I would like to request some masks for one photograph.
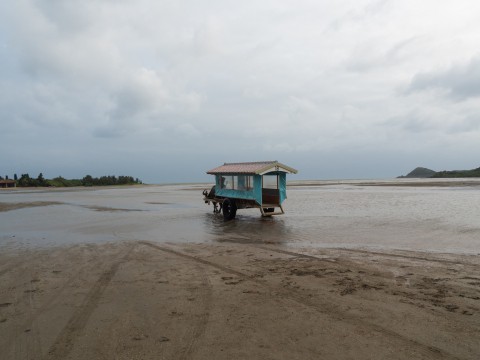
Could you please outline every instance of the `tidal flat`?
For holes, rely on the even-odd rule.
[[[227,222],[202,201],[201,191],[209,184],[189,184],[77,189],[19,189],[0,191],[0,352],[5,359],[82,359],[86,358],[199,359],[313,359],[324,358],[347,359],[433,359],[446,358],[477,359],[480,352],[480,183],[473,180],[441,181],[421,180],[421,186],[408,179],[386,181],[315,181],[290,183],[283,216],[262,219],[257,209],[239,210],[235,220]]]

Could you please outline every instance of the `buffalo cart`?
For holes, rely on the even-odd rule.
[[[205,204],[213,204],[215,214],[223,212],[224,220],[230,220],[234,218],[238,209],[256,208],[260,210],[262,216],[268,216],[284,214],[284,210],[282,206],[283,201],[287,198],[286,193],[286,174],[296,174],[297,170],[275,161],[266,161],[262,162],[226,163],[206,172],[215,176],[215,185],[209,190],[203,190]]]

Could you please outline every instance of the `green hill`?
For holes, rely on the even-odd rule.
[[[397,178],[461,178],[476,177],[480,177],[480,167],[475,169],[469,170],[453,170],[449,171],[445,170],[437,172],[430,169],[421,167],[417,167],[408,174],[404,176],[400,176]]]
[[[417,167],[405,176],[400,176],[400,178],[427,178],[431,177],[436,174],[436,172],[430,169],[422,167]]]

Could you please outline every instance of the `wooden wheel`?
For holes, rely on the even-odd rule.
[[[224,220],[226,221],[234,219],[236,215],[237,208],[234,200],[226,198],[223,202],[222,210],[223,212]]]

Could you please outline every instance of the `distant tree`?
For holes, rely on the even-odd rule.
[[[116,177],[115,175],[102,176],[98,178],[95,178],[90,175],[86,175],[81,181],[82,186],[95,186],[128,185],[137,183],[141,183],[139,179],[135,179],[131,176],[120,176]]]
[[[54,186],[68,186],[67,182],[68,181],[61,176],[59,176],[52,179]]]
[[[7,181],[9,179],[8,175],[6,175],[5,178]]]
[[[93,186],[94,184],[94,180],[91,175],[86,175],[82,180],[82,185],[85,186]]]
[[[14,175],[14,180],[17,181],[18,179],[16,172]]]
[[[42,173],[40,173],[37,178],[36,181],[37,179],[38,186],[44,186],[46,183],[45,179]]]
[[[116,182],[120,185],[133,184],[135,183],[135,180],[130,176],[119,176],[118,178],[118,182]]]
[[[19,180],[18,181],[18,186],[25,187],[31,186],[35,186],[34,183],[33,178],[32,180],[27,172],[26,174],[22,174]]]

